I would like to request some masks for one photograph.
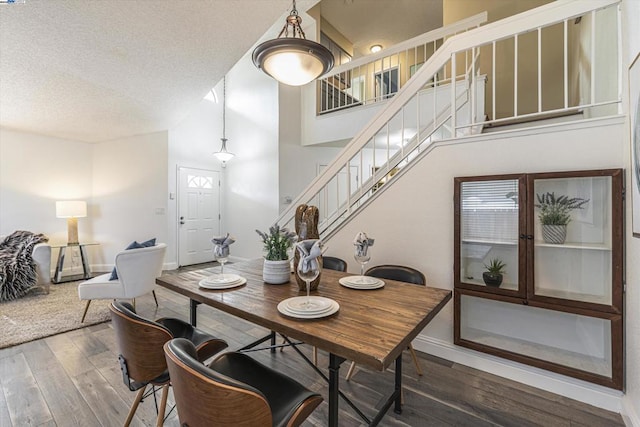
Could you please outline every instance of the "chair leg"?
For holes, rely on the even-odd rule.
[[[410,343],[408,347],[409,350],[413,360],[416,367],[417,372],[419,376],[423,376],[423,372],[420,365],[417,355],[411,343]]]
[[[87,300],[83,314],[81,319],[81,323],[83,323],[85,319],[87,313],[91,300]]]
[[[159,427],[163,426],[163,424],[168,395],[169,388],[169,384],[166,384],[162,386],[162,393],[160,405],[158,409],[158,414],[156,426]]]
[[[313,349],[313,362],[317,367],[318,361],[318,350],[316,346],[314,346]]]
[[[349,368],[346,376],[346,380],[349,381],[351,378],[354,372],[356,365],[356,363],[354,362],[352,362]]]
[[[283,352],[284,350],[284,346],[286,343],[286,341],[283,337],[282,341],[282,345],[284,345],[280,347],[280,352]]]
[[[140,402],[141,401],[147,387],[148,386],[145,386],[140,389],[136,395],[136,397],[131,407],[126,420],[124,424],[124,427],[128,427],[130,424]]]
[[[136,309],[136,301],[134,297],[132,300],[132,305],[135,312]]]
[[[156,307],[160,306],[158,305],[158,301],[155,293],[155,290],[153,290],[152,293],[153,296],[155,301]]]

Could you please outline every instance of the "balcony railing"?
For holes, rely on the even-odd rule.
[[[399,91],[415,73],[445,41],[450,36],[478,27],[487,22],[487,13],[483,12],[455,23],[423,34],[381,51],[375,54],[365,56],[336,67],[330,72],[317,81],[318,89],[318,115],[347,108],[381,101],[389,98]],[[440,76],[440,80],[448,78],[444,74]]]

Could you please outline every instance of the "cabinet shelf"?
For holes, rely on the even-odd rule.
[[[536,288],[536,294],[538,295],[551,297],[564,299],[569,300],[573,300],[596,304],[600,304],[607,305],[611,304],[611,295],[596,295],[569,291],[558,289],[540,288]]]
[[[466,328],[463,339],[486,346],[518,354],[529,355],[535,355],[535,358],[590,373],[607,377],[611,376],[611,360],[603,358],[597,358],[591,357],[578,353],[564,350],[542,344],[518,339],[472,328]]]
[[[503,281],[501,285],[498,287],[493,287],[486,285],[482,279],[478,279],[466,277],[465,279],[464,277],[464,282],[470,284],[482,286],[495,289],[502,289],[517,290],[518,288],[518,284],[516,283],[511,283],[505,282]]]
[[[584,243],[572,242],[561,244],[556,244],[546,243],[542,241],[536,241],[535,244],[536,247],[552,248],[557,249],[570,249],[583,250],[606,251],[611,251],[612,249],[609,245],[598,243]]]

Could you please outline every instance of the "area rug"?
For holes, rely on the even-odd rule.
[[[89,308],[86,319],[83,323],[80,322],[86,301],[80,301],[78,297],[77,286],[79,282],[70,282],[62,284],[51,284],[49,294],[35,292],[17,300],[0,303],[0,349],[64,332],[81,328],[110,320],[110,312],[108,308],[110,300],[93,300]]]

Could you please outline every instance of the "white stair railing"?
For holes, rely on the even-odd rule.
[[[581,111],[585,117],[619,113],[621,102],[621,37],[601,37],[602,32],[620,31],[619,0],[561,0],[455,36],[447,40],[367,125],[352,140],[325,169],[292,203],[275,221],[284,226],[292,227],[296,207],[301,204],[320,206],[320,234],[325,239],[354,213],[379,195],[388,183],[431,150],[435,141],[462,138],[482,127],[484,122],[496,123],[517,118],[533,118],[558,112]],[[531,36],[538,43],[527,51],[538,55],[533,74],[522,72],[520,59],[522,43],[531,43]],[[547,55],[562,65],[556,73],[549,73],[542,62],[550,60]],[[489,63],[487,88],[479,71]],[[445,70],[454,70],[454,78],[440,80]],[[609,78],[597,79],[596,72],[607,70]],[[488,104],[490,118],[486,120],[484,109]],[[570,56],[575,52],[582,53],[575,57]],[[575,83],[572,75],[579,78]]]

